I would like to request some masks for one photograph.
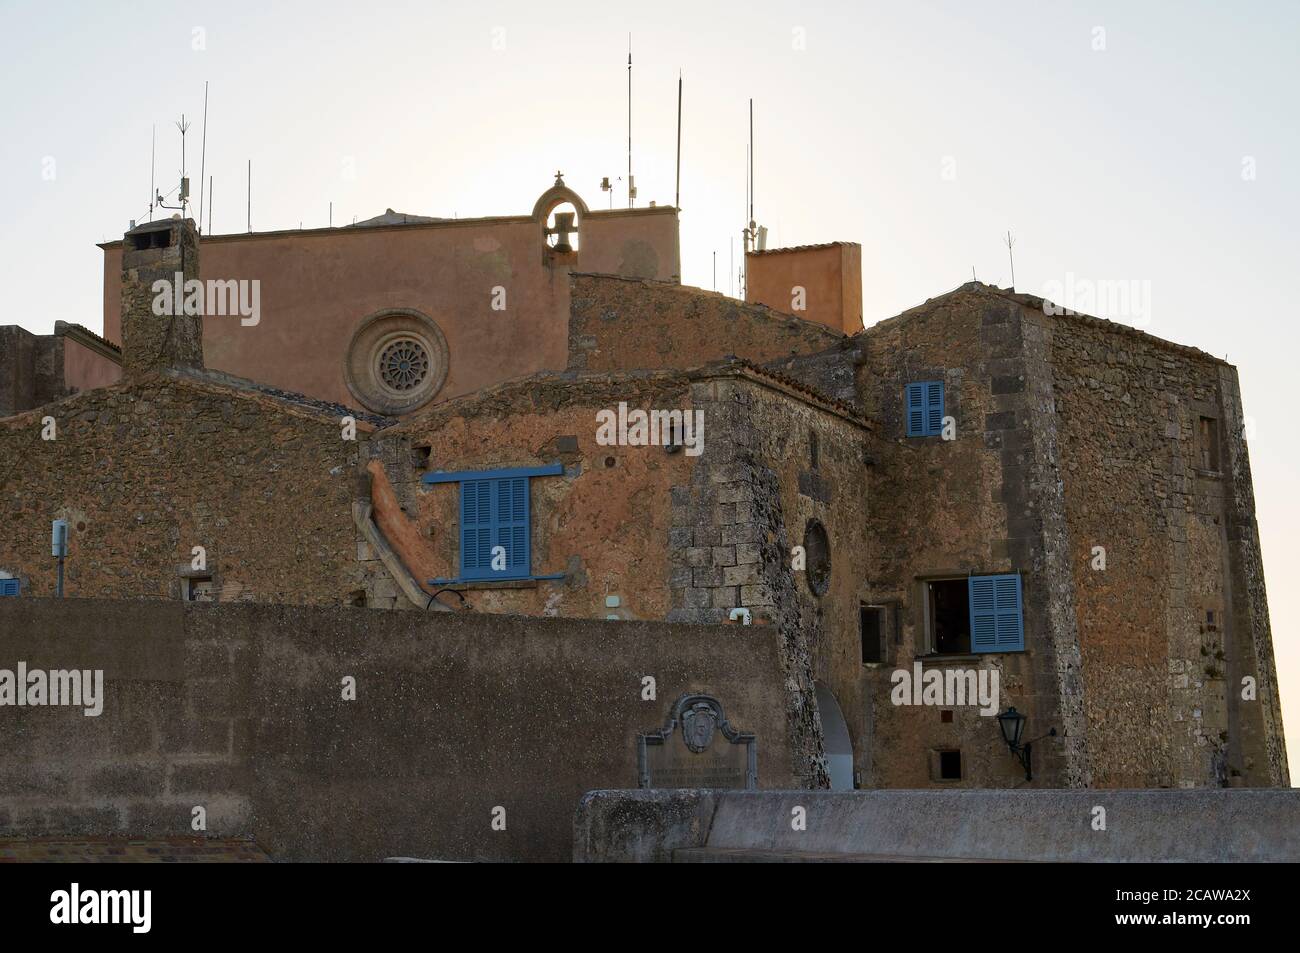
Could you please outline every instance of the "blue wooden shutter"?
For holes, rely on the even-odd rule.
[[[20,593],[20,580],[16,578],[7,578],[5,579],[0,579],[0,597],[17,597]]]
[[[1019,651],[1024,649],[1021,579],[1017,573],[987,576],[973,576],[968,579],[968,586],[972,653]]]
[[[461,576],[466,579],[486,578],[491,575],[492,517],[492,480],[467,480],[461,482]]]
[[[926,414],[925,429],[926,436],[940,435],[942,431],[944,412],[944,385],[942,381],[935,381],[925,383]]]
[[[925,415],[924,410],[926,385],[922,383],[914,383],[906,385],[907,436],[923,436],[925,432]]]
[[[492,546],[502,546],[506,551],[506,569],[502,571],[490,571],[489,575],[495,578],[522,578],[528,576],[530,567],[529,536],[529,481],[527,477],[514,477],[494,480],[495,510]]]

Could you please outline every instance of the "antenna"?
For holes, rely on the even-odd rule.
[[[632,172],[632,56],[631,35],[629,32],[628,75],[628,194],[629,208],[633,207],[636,193]]]
[[[180,211],[183,217],[187,208],[189,195],[189,181],[185,174],[185,137],[190,125],[182,114],[181,120],[175,124],[182,136],[182,172],[180,184],[178,189],[180,204],[176,206],[165,206],[162,194],[156,194],[155,202],[157,207],[173,209]]]
[[[749,104],[749,211],[750,229],[754,228],[754,154],[755,148],[753,118],[753,99],[750,97]]]
[[[208,82],[205,81],[204,110],[201,155],[200,191],[199,202],[199,229],[202,233],[203,225],[203,201],[202,180],[205,176],[206,136],[208,96]]]
[[[332,200],[329,204],[329,227],[333,228],[332,227]]]
[[[251,234],[251,157],[248,161],[247,198],[247,231]]]
[[[713,274],[712,285],[712,290],[716,292],[717,288],[716,275],[716,261],[717,253],[715,249],[712,254],[713,266],[712,270]]]
[[[207,234],[211,234],[211,222],[212,200],[213,177],[209,177],[209,191],[207,208],[208,230]]]
[[[1014,266],[1014,259],[1012,251],[1012,247],[1014,243],[1011,232],[1008,229],[1006,240],[1006,244],[1008,248],[1011,271],[1011,286],[1014,290],[1015,285]]]
[[[149,221],[152,221],[152,216],[154,207],[156,191],[155,180],[156,148],[156,123],[152,125],[151,140],[151,182],[149,212]]]
[[[680,184],[681,150],[682,110],[682,95],[683,81],[680,69],[679,72],[678,105],[677,140],[676,192],[675,197],[675,208],[680,209]],[[715,263],[715,275],[716,273],[716,261]]]

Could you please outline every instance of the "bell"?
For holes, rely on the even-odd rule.
[[[572,252],[573,248],[569,240],[569,235],[575,231],[574,223],[575,213],[569,212],[556,212],[555,217],[555,227],[549,231],[558,237],[554,249],[558,252]]]

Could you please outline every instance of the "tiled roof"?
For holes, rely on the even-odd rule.
[[[797,379],[758,364],[746,358],[736,358],[730,362],[760,376],[768,378],[824,404],[828,405],[859,422],[871,426],[871,420],[864,418],[858,410],[849,404],[826,394]]]
[[[753,255],[767,255],[825,249],[835,247],[857,247],[860,243],[839,241],[833,241],[824,243],[782,247],[759,250],[751,250],[746,254]]]
[[[396,423],[395,419],[360,410],[336,403],[285,390],[266,384],[209,369],[200,370],[176,368],[168,368],[166,374],[174,379],[221,389],[227,389],[253,396],[265,397],[300,412],[337,419],[349,415],[359,422],[365,422],[377,430],[386,428]]]
[[[56,321],[55,326],[55,334],[62,334],[72,332],[74,336],[86,338],[120,355],[121,349],[119,345],[113,343],[79,323]]]

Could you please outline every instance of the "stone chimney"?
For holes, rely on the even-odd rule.
[[[862,330],[862,294],[861,247],[858,243],[834,242],[825,244],[773,249],[746,254],[746,302],[756,303],[851,334]]]
[[[123,369],[126,374],[137,375],[172,367],[203,368],[202,322],[204,296],[198,281],[200,275],[198,235],[193,220],[176,218],[138,225],[123,236],[121,302]]]

